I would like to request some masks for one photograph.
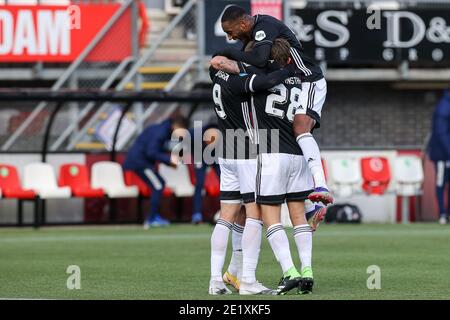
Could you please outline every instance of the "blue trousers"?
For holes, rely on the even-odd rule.
[[[447,217],[450,213],[450,161],[435,161],[436,175],[436,194],[438,202],[439,210],[439,215],[443,215],[447,214]],[[445,192],[446,184],[448,187],[447,202],[448,206],[446,209],[445,204]]]
[[[202,191],[204,186],[206,174],[206,169],[207,171],[208,166],[204,164],[200,164],[202,165],[195,165],[195,172],[196,182],[194,195],[193,200],[193,213],[201,213],[202,211]],[[213,164],[212,167],[216,172],[219,178],[220,176],[220,168],[218,164]]]
[[[143,169],[132,170],[151,188],[152,192],[150,198],[150,210],[146,219],[150,220],[156,216],[160,214],[160,206],[162,198],[165,185],[165,181],[160,175],[155,167],[141,168]]]

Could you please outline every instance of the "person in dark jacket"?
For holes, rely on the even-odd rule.
[[[162,163],[176,168],[178,159],[170,153],[166,146],[171,140],[172,135],[176,129],[187,129],[187,121],[184,117],[176,116],[157,124],[150,126],[143,131],[129,150],[123,166],[125,170],[130,170],[135,172],[152,190],[150,201],[150,211],[145,223],[144,227],[169,225],[169,221],[164,219],[160,216],[160,205],[165,185],[165,181],[158,172],[157,167],[157,163]],[[184,132],[182,130],[176,132]]]
[[[193,208],[192,223],[197,224],[203,222],[202,205],[203,200],[202,193],[204,187],[207,169],[211,167],[220,179],[220,170],[218,161],[206,161],[204,157],[200,160],[196,159],[192,156],[192,162],[194,165],[195,177],[196,181],[195,186],[195,190],[193,200]],[[194,127],[189,130],[191,137],[195,137],[194,130],[201,130],[202,142],[202,155],[207,145],[212,150],[220,138],[220,133],[217,125],[213,124],[209,124],[198,128]],[[192,139],[192,151],[195,148],[194,139]],[[215,153],[213,156],[216,157]]]
[[[437,105],[433,115],[433,120],[431,137],[429,142],[428,149],[430,159],[435,163],[436,173],[436,194],[438,202],[440,218],[439,219],[440,224],[446,224],[450,213],[450,132],[450,89],[444,90],[444,95]],[[447,200],[448,206],[449,207],[445,208],[444,194],[446,185],[448,186]]]

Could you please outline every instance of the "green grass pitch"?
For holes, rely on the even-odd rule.
[[[450,299],[450,227],[433,224],[395,225],[322,225],[314,235],[313,256],[313,267],[315,278],[314,294],[306,296],[292,294],[282,297],[240,297],[237,293],[224,297],[212,297],[207,294],[209,277],[209,239],[212,229],[210,225],[193,226],[187,225],[177,225],[144,231],[139,227],[83,227],[47,228],[37,231],[30,229],[0,229],[0,298],[89,299],[301,299]],[[276,287],[281,271],[264,237],[257,274],[259,281],[270,287]],[[70,290],[65,286],[69,275],[65,272],[69,265],[78,265],[81,270],[81,290]],[[367,267],[377,265],[381,270],[381,290],[368,290],[367,285]],[[299,261],[294,242],[290,241],[295,263]],[[288,236],[292,239],[292,230],[288,230]],[[226,266],[231,256],[228,252]]]

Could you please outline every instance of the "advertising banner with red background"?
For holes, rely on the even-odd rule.
[[[82,4],[75,6],[0,6],[0,62],[70,62],[76,59],[101,30],[119,8],[120,4]],[[127,10],[88,56],[86,61],[105,61],[118,62],[131,55],[131,11]]]

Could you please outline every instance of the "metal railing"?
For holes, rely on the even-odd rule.
[[[197,2],[196,0],[189,0],[185,5],[180,12],[169,24],[154,43],[147,50],[142,53],[140,57],[130,69],[115,88],[118,91],[124,90],[127,84],[139,73],[139,69],[148,63],[154,56],[157,51],[172,32],[195,6]],[[71,150],[81,141],[88,131],[98,120],[99,116],[107,110],[110,104],[103,104],[96,112],[85,124],[74,137],[65,150]],[[164,89],[165,92],[171,91],[186,74],[195,62],[200,62],[196,56],[194,56],[187,60],[183,66],[171,80]],[[143,121],[145,121],[153,112],[158,106],[152,104],[143,116]],[[135,90],[139,91],[140,90],[139,86],[135,86]]]
[[[147,92],[143,91],[139,92],[123,91],[121,92],[108,90],[96,91],[84,91],[62,90],[58,91],[38,90],[28,90],[0,90],[0,102],[37,101],[53,102],[57,103],[51,114],[50,119],[47,123],[45,130],[45,136],[42,147],[42,161],[45,162],[48,149],[49,137],[52,129],[53,121],[59,112],[65,107],[68,102],[91,102],[95,103],[112,102],[121,103],[126,106],[122,110],[120,119],[123,119],[124,115],[133,103],[142,102],[152,103],[167,102],[178,102],[182,103],[203,102],[211,102],[212,98],[209,93],[195,92]],[[116,153],[116,141],[113,142],[111,153]],[[118,121],[115,133],[120,129],[121,121]]]
[[[81,64],[97,45],[107,34],[115,24],[132,4],[136,3],[132,0],[124,0],[123,4],[121,7],[104,26],[91,42],[76,59],[65,71],[58,80],[52,87],[51,90],[54,91],[60,90],[64,85],[75,73]],[[0,150],[8,151],[18,138],[23,134],[26,129],[46,106],[46,102],[41,102],[36,106],[32,112],[3,145]]]
[[[100,88],[100,91],[105,91],[109,89],[113,83],[117,80],[119,76],[125,69],[134,59],[133,57],[129,57],[124,59]],[[78,121],[70,124],[52,145],[49,149],[55,152],[69,136],[78,126],[79,122]],[[78,119],[83,119],[94,107],[96,105],[95,102],[89,102],[83,109],[79,115]]]

